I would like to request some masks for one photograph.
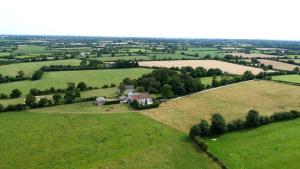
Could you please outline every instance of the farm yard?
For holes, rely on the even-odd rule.
[[[295,65],[281,62],[271,60],[263,59],[258,59],[259,62],[264,64],[267,65],[272,65],[274,69],[283,70],[292,71],[295,67],[299,67],[300,69],[300,66]]]
[[[274,58],[279,56],[277,56],[267,54],[253,53],[249,54],[243,53],[226,53],[234,56],[236,56],[240,57],[241,56],[243,58]]]
[[[142,111],[142,114],[146,115],[161,122],[184,132],[188,132],[191,126],[197,123],[202,119],[208,120],[213,113],[220,113],[225,117],[226,121],[244,117],[248,110],[253,109],[257,110],[263,114],[267,115],[277,111],[282,111],[294,109],[300,110],[300,104],[298,100],[300,99],[300,88],[297,86],[282,84],[266,81],[247,81],[249,82],[244,82],[230,86],[215,89],[198,93],[178,99],[172,100],[161,104],[160,108]]]
[[[242,75],[245,71],[250,71],[254,74],[257,74],[263,71],[263,70],[258,68],[246,66],[239,65],[231,63],[214,60],[178,60],[174,61],[143,61],[139,62],[139,65],[145,67],[164,67],[168,68],[175,67],[181,67],[190,66],[194,68],[198,67],[202,67],[207,69],[214,68],[218,68],[225,72],[232,74]]]
[[[300,148],[299,142],[300,136],[299,130],[300,120],[298,119],[285,122],[281,122],[272,124],[254,129],[245,130],[236,132],[229,133],[221,136],[214,140],[206,139],[210,150],[220,158],[220,160],[224,162],[228,168],[235,169],[247,168],[248,169],[267,168],[278,169],[287,168],[292,169],[296,169],[300,167],[299,160],[300,152],[298,151]]]

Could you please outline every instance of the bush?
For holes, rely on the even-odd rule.
[[[8,99],[9,97],[5,94],[1,93],[0,95],[0,99]]]
[[[79,84],[78,82],[77,89],[80,89],[78,90],[83,91],[87,90],[87,86],[84,82],[80,82]]]
[[[32,80],[37,80],[41,79],[44,73],[42,70],[37,70],[37,72],[36,70],[32,76]]]
[[[4,111],[4,107],[1,103],[0,105],[0,112],[3,112]]]
[[[247,113],[246,118],[246,125],[249,127],[254,127],[259,126],[260,122],[259,124],[259,113],[255,110],[251,110]]]
[[[102,88],[108,88],[110,86],[106,85],[103,85]]]
[[[213,114],[211,120],[211,130],[212,134],[221,134],[225,132],[226,130],[226,122],[224,118],[221,114],[215,113],[217,114]]]
[[[19,98],[22,94],[22,92],[18,89],[13,89],[10,95],[10,98]]]
[[[112,83],[111,83],[110,87],[116,87],[116,84]]]
[[[40,108],[41,107],[45,107],[48,103],[48,99],[46,98],[41,98],[38,104]]]
[[[245,121],[244,121],[240,119],[236,119],[238,120],[234,120],[228,123],[227,126],[228,131],[232,131],[239,130],[245,128]]]
[[[113,100],[111,101],[107,101],[103,104],[106,105],[119,104],[121,102],[118,100]]]
[[[193,137],[194,142],[197,144],[202,151],[207,152],[208,147],[204,140],[200,137],[198,136],[194,136],[196,137]]]
[[[24,110],[25,108],[26,107],[22,104],[17,104],[15,105],[8,105],[5,109],[5,111],[15,111]]]

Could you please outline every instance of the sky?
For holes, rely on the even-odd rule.
[[[263,39],[294,40],[300,40],[300,24],[299,20],[300,12],[299,8],[300,4],[300,0],[0,0],[0,34],[45,35],[69,35],[92,36],[114,36],[137,37],[191,38]]]

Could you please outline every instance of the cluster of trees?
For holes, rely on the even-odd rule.
[[[120,85],[120,89],[122,90],[123,89],[125,85],[132,85],[137,86],[137,90],[141,91],[140,92],[144,91],[155,94],[157,93],[161,93],[167,98],[171,98],[175,95],[183,95],[195,92],[204,89],[204,85],[197,79],[192,78],[190,75],[186,74],[178,73],[177,71],[166,69],[157,69],[152,72],[148,74],[143,75],[143,76],[136,80],[127,78],[122,81]]]
[[[133,101],[129,103],[129,106],[134,109],[138,110],[142,110],[155,108],[159,107],[160,103],[158,102],[154,102],[153,104],[149,104],[143,105],[139,104],[136,100],[133,100]]]
[[[3,93],[0,93],[0,99],[16,98],[17,98],[21,97],[22,93],[19,89],[13,89],[10,94],[9,96]]]
[[[224,74],[221,69],[216,68],[212,68],[208,69],[208,70],[202,67],[198,67],[194,69],[194,68],[190,66],[185,66],[187,67],[177,68],[179,67],[174,67],[170,68],[171,70],[180,71],[182,73],[187,74],[193,77],[193,78],[206,77],[223,75]]]
[[[241,119],[237,119],[227,123],[222,115],[217,113],[212,115],[211,120],[211,124],[210,124],[205,120],[200,120],[202,121],[198,124],[191,127],[189,135],[192,138],[196,136],[204,137],[208,137],[214,135],[219,135],[228,132],[250,128],[256,127],[267,124],[275,122],[293,119],[298,118],[300,117],[300,112],[298,111],[293,110],[288,112],[278,112],[274,113],[270,116],[260,115],[258,111],[254,110],[249,110],[245,117],[245,120]]]
[[[29,77],[25,77],[25,75],[24,71],[18,71],[17,75],[13,77],[9,76],[2,76],[4,75],[0,74],[0,84],[3,83],[13,82],[18,81],[27,80],[31,79]]]

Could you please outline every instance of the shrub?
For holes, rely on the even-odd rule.
[[[31,95],[27,95],[25,100],[25,104],[29,107],[31,108],[36,107],[36,97],[30,94]]]
[[[10,98],[19,98],[22,94],[22,92],[18,89],[13,89],[10,95]]]
[[[37,80],[41,79],[44,73],[42,70],[37,70],[37,72],[36,70],[32,76],[32,80]]]
[[[78,82],[77,89],[80,89],[78,90],[83,91],[87,90],[87,86],[84,82],[80,82],[79,84]]]
[[[227,124],[227,128],[229,131],[233,131],[238,130],[245,128],[245,121],[244,121],[240,119],[236,119],[238,120],[234,120],[230,122]]]
[[[102,88],[108,88],[110,86],[106,85],[103,85]]]
[[[5,94],[1,93],[0,95],[0,99],[8,99],[9,97]]]
[[[246,118],[246,125],[249,127],[255,127],[259,125],[259,113],[255,110],[251,110],[247,113]]]
[[[106,105],[119,104],[121,102],[118,100],[113,100],[111,101],[107,101],[103,104]]]
[[[226,122],[224,118],[221,114],[215,113],[217,114],[213,114],[211,120],[211,130],[212,134],[221,134],[225,132],[226,130]]]
[[[112,83],[111,83],[110,87],[116,87],[116,84]]]
[[[54,94],[52,97],[53,100],[55,104],[60,104],[62,100],[62,95],[58,94]]]
[[[40,108],[41,107],[45,107],[47,105],[48,101],[48,99],[46,98],[41,98],[38,104]]]
[[[199,131],[200,129],[199,133],[200,131],[199,135],[202,137],[209,136],[210,134],[210,130],[208,122],[205,120],[201,120],[201,121],[198,126],[199,126]]]
[[[206,152],[208,148],[207,144],[205,142],[201,137],[197,136],[196,135],[193,139],[194,141],[199,147],[202,151]]]
[[[1,103],[0,105],[0,112],[3,112],[4,111],[4,107]]]

